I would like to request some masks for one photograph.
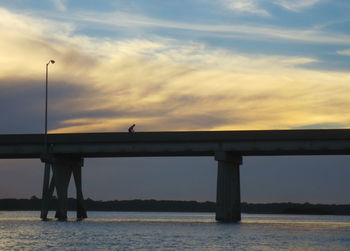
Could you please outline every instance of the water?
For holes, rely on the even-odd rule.
[[[0,211],[0,250],[135,250],[350,250],[350,216],[303,216],[281,215],[256,215],[242,214],[242,223],[230,224],[218,223],[214,221],[215,216],[211,213],[158,213],[130,212],[89,212],[89,219],[78,223],[72,219],[67,222],[59,222],[55,221],[43,222],[38,219],[40,212],[8,212]],[[74,212],[69,212],[71,218],[74,218]]]

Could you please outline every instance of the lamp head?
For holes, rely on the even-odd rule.
[[[55,62],[54,60],[50,60],[50,61],[53,65]]]

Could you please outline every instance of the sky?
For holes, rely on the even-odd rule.
[[[52,59],[57,62],[49,67],[49,104],[48,127],[50,133],[101,132],[125,132],[131,124],[136,124],[135,131],[236,130],[350,128],[350,116],[350,2],[345,0],[216,0],[182,0],[178,1],[150,0],[103,0],[99,1],[85,0],[1,0],[0,5],[0,108],[1,115],[0,134],[40,133],[44,130],[45,64]],[[140,158],[86,159],[83,171],[83,187],[86,197],[100,200],[145,198],[215,201],[217,164],[212,157],[188,158]],[[350,176],[350,156],[298,156],[294,157],[244,157],[241,169],[241,192],[243,202],[277,202],[281,201],[350,204],[348,193],[350,185],[346,178]],[[0,198],[27,198],[32,195],[41,196],[43,169],[39,160],[0,160]]]

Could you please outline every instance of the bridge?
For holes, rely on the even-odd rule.
[[[12,134],[0,135],[0,159],[21,159],[40,158],[45,164],[41,217],[43,219],[47,218],[49,200],[56,188],[58,203],[55,217],[62,220],[67,219],[67,191],[71,175],[73,174],[77,193],[77,218],[81,219],[87,217],[83,199],[81,173],[84,158],[105,157],[148,157],[171,156],[213,156],[218,163],[217,181],[216,212],[216,220],[226,222],[236,222],[241,220],[240,201],[240,179],[239,170],[243,156],[271,156],[294,155],[345,155],[350,154],[350,129],[326,129],[322,130],[276,130],[254,131],[200,131],[166,132],[111,133],[86,133],[64,134],[48,134],[48,151],[44,145],[45,139],[45,134]],[[50,182],[50,169],[53,173]]]

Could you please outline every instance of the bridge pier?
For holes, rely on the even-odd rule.
[[[40,217],[40,218],[46,221],[49,208],[49,203],[52,193],[50,193],[50,190],[51,184],[49,184],[50,180],[50,171],[51,167],[50,166],[50,162],[47,161],[46,163],[45,161],[44,177],[42,195],[41,216]]]
[[[242,163],[242,156],[235,156],[234,154],[227,152],[215,152],[215,158],[218,162],[217,185],[216,210],[216,220],[224,222],[237,222],[241,220],[240,179],[239,167]]]
[[[68,200],[68,188],[71,177],[73,172],[76,190],[77,214],[77,219],[87,218],[86,210],[84,204],[82,189],[81,172],[81,168],[83,165],[83,159],[79,157],[63,156],[56,156],[50,159],[52,167],[53,173],[50,185],[49,186],[50,168],[50,163],[45,163],[45,168],[42,204],[41,218],[45,220],[47,217],[49,201],[52,196],[54,188],[56,188],[58,202],[55,217],[60,220],[67,220]]]

